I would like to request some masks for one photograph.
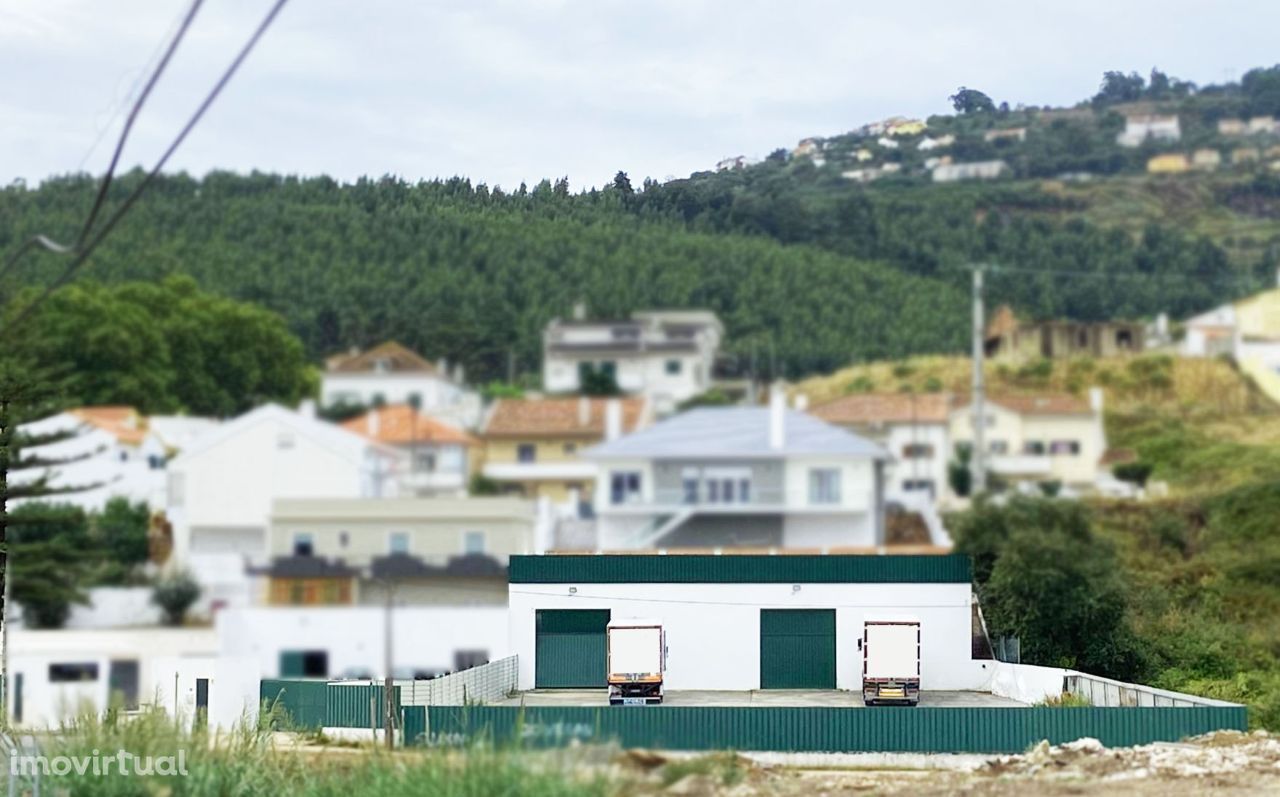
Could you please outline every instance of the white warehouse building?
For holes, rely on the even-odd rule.
[[[864,623],[880,621],[915,621],[921,625],[920,680],[924,691],[982,689],[991,681],[991,661],[973,659],[973,617],[970,562],[967,556],[712,555],[512,556],[510,565],[509,606],[510,651],[519,656],[519,688],[605,688],[606,626],[610,620],[644,617],[662,621],[667,652],[666,690],[861,689]]]

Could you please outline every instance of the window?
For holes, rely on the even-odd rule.
[[[407,404],[416,410],[422,408],[422,397],[420,392],[413,391],[408,393],[406,401]]]
[[[119,454],[119,458],[121,462],[127,462],[129,458],[127,451],[122,450]]]
[[[389,536],[389,543],[388,548],[390,554],[408,554],[410,549],[410,542],[408,532],[402,531],[392,531]]]
[[[464,535],[464,554],[469,555],[481,555],[485,553],[485,535],[483,531],[466,531]]]
[[[482,665],[489,662],[488,650],[459,650],[454,652],[454,665],[455,671],[463,670]]]
[[[518,445],[517,450],[517,461],[521,463],[532,463],[536,461],[536,444],[531,444],[523,443]]]
[[[163,456],[152,454],[147,457],[149,470],[162,470],[165,465],[165,459]]]
[[[641,489],[641,473],[632,471],[623,471],[611,473],[611,503],[617,505],[639,502]]]
[[[591,382],[594,369],[590,362],[579,362],[577,366],[578,380],[580,386],[585,385]]]
[[[751,499],[751,479],[744,478],[739,480],[739,501],[743,503],[749,503]]]
[[[327,651],[319,650],[292,651],[286,650],[280,652],[280,674],[282,678],[300,677],[307,678],[323,678],[328,677],[329,672]]]
[[[75,662],[71,663],[50,663],[48,673],[48,680],[52,683],[79,682],[89,682],[98,680],[98,664],[94,662]]]
[[[563,446],[563,453],[566,455],[573,455],[577,452],[577,447],[576,443],[565,443]]]
[[[683,501],[686,504],[697,504],[699,496],[699,479],[695,476],[687,476],[682,479]]]
[[[989,450],[992,455],[1003,455],[1008,453],[1008,445],[1007,441],[1001,440],[992,440],[989,445]]]
[[[1055,440],[1050,445],[1050,454],[1055,455],[1078,455],[1080,452],[1080,445],[1078,441],[1068,440]]]
[[[314,553],[314,539],[312,534],[307,532],[296,532],[293,537],[292,551],[294,556],[312,556]]]
[[[339,533],[339,544],[341,548],[347,548],[349,544],[349,532],[344,530]]]
[[[415,472],[432,473],[437,470],[437,459],[435,450],[426,449],[428,450],[415,450],[414,455],[414,467]]]
[[[723,479],[721,482],[721,492],[722,498],[725,503],[734,503],[735,493],[734,489],[735,483],[733,479]]]
[[[613,361],[602,361],[599,367],[600,373],[604,376],[610,379],[616,378],[616,363]]]
[[[719,495],[720,481],[712,479],[707,481],[707,499],[709,503],[719,503]]]
[[[930,458],[934,457],[934,448],[932,444],[920,443],[911,443],[903,446],[902,451],[903,458],[907,459]]]
[[[1023,453],[1027,455],[1039,456],[1045,454],[1045,445],[1043,441],[1024,441]]]
[[[930,479],[913,479],[903,481],[902,488],[904,492],[927,492],[930,496],[934,496],[934,482]]]
[[[841,502],[840,485],[840,470],[836,468],[817,468],[809,470],[809,496],[811,504],[837,504]]]
[[[665,361],[665,374],[674,376],[681,374],[683,365],[682,361],[678,359],[670,359]]]

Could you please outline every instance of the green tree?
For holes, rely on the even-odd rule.
[[[8,545],[13,564],[9,577],[12,600],[22,605],[24,622],[31,628],[60,628],[69,617],[72,605],[88,603],[85,590],[98,559],[90,538],[88,518],[82,510],[72,505],[30,501],[16,508],[9,515]]]
[[[115,497],[108,500],[101,512],[92,516],[92,528],[97,545],[101,550],[111,571],[110,579],[117,582],[126,579],[129,573],[146,562],[149,556],[148,534],[151,514],[146,504],[142,502],[132,503],[122,497]]]
[[[995,104],[988,95],[980,91],[961,86],[956,93],[948,98],[957,112],[963,114],[990,113],[995,111]]]
[[[180,571],[169,575],[157,582],[153,589],[152,603],[160,607],[163,613],[165,624],[172,626],[181,626],[190,608],[198,600],[201,593],[200,586],[192,574],[186,571]]]

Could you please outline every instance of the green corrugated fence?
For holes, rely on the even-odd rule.
[[[576,740],[583,742],[617,741],[621,746],[685,750],[731,749],[749,751],[828,752],[1017,753],[1044,739],[1055,745],[1084,737],[1094,737],[1110,748],[1178,739],[1222,729],[1246,730],[1247,720],[1245,707],[1143,708],[990,708],[656,707],[634,708],[552,707],[477,707],[433,706],[426,708],[431,744],[458,744],[488,738],[499,744],[557,745]]]
[[[272,704],[278,703],[287,715],[287,725],[297,728],[320,728],[326,724],[328,700],[326,693],[328,686],[326,682],[295,679],[265,679],[260,682],[260,701]]]
[[[421,744],[425,741],[423,737],[427,730],[427,715],[425,706],[405,706],[400,709],[402,720],[402,737],[405,745]]]
[[[382,728],[384,711],[383,702],[384,686],[380,684],[366,685],[350,685],[328,684],[325,727],[372,728]],[[397,715],[400,707],[400,688],[396,687],[394,696]]]

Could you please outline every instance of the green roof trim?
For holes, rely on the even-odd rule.
[[[964,555],[576,555],[553,555],[510,556],[509,582],[515,584],[642,583],[970,583],[972,579],[971,559]]]

